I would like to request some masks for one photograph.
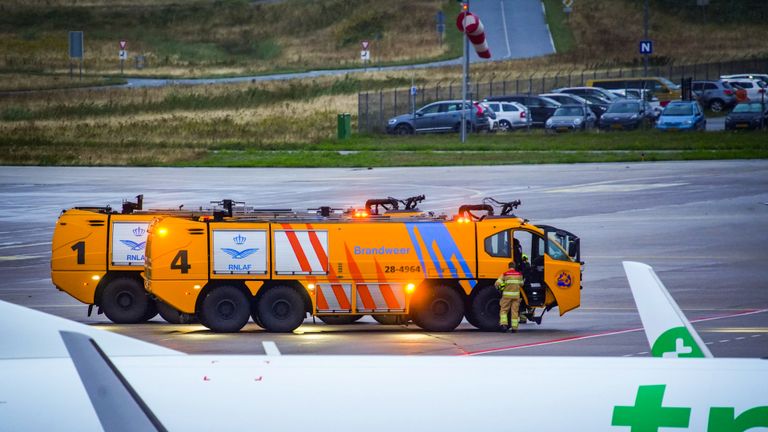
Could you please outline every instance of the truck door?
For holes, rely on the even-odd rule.
[[[545,247],[544,262],[544,280],[557,299],[560,315],[578,307],[580,303],[581,277],[580,246],[580,241],[578,237],[566,231],[548,226],[541,226],[545,231],[544,243]]]
[[[477,231],[477,241],[478,255],[477,259],[479,279],[496,279],[509,268],[509,264],[512,260],[511,237],[511,230],[503,225],[493,225],[487,222],[476,223]]]
[[[529,306],[543,306],[546,302],[546,291],[543,285],[545,278],[545,259],[544,255],[545,245],[544,239],[536,233],[524,230],[515,230],[513,233],[513,253],[515,261],[524,277],[526,298]],[[529,259],[527,265],[523,261],[523,254]]]

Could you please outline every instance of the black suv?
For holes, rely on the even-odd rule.
[[[509,102],[517,102],[524,105],[530,110],[532,121],[532,125],[543,127],[547,119],[553,115],[556,110],[561,104],[554,100],[545,97],[524,95],[512,95],[510,96],[502,96],[490,97],[484,100],[490,101]]]

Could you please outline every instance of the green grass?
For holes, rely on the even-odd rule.
[[[569,52],[573,48],[574,42],[573,35],[568,25],[568,21],[566,15],[563,10],[563,5],[561,0],[543,0],[546,11],[546,18],[555,46],[557,53],[564,53]],[[578,7],[575,2],[573,6]]]
[[[346,141],[331,139],[310,143],[280,143],[254,142],[246,137],[235,138],[223,141],[207,135],[202,131],[197,141],[169,140],[152,144],[140,139],[113,137],[108,144],[97,139],[73,141],[49,135],[13,137],[0,141],[0,165],[99,165],[245,167],[369,167],[477,165],[607,162],[629,162],[679,160],[768,159],[768,141],[765,133],[663,133],[652,131],[621,133],[599,133],[548,135],[538,131],[527,133],[471,135],[467,143],[461,144],[456,135],[400,137],[356,136]]]

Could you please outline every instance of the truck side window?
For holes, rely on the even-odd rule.
[[[505,230],[492,235],[485,239],[484,244],[485,252],[492,257],[504,257],[508,258],[511,257],[510,240],[509,231]]]

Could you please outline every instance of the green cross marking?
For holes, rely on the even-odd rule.
[[[652,356],[657,357],[688,358],[703,358],[704,354],[687,329],[681,326],[669,329],[657,338],[652,347]]]
[[[629,426],[631,432],[658,432],[659,427],[687,428],[689,424],[691,408],[669,407],[663,407],[662,403],[666,385],[639,386],[634,406],[615,406],[613,411],[612,426]]]

